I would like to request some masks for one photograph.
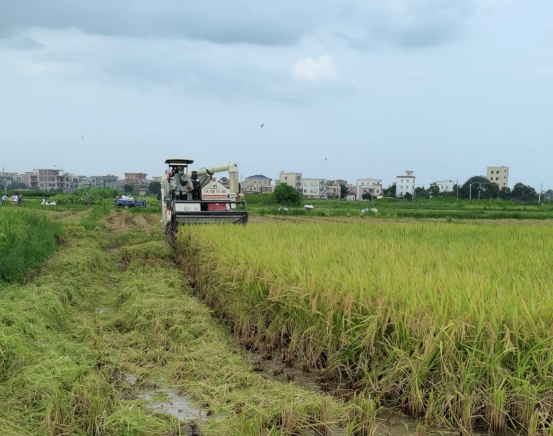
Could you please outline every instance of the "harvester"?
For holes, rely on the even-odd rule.
[[[169,166],[161,180],[161,189],[162,229],[167,236],[168,243],[173,246],[175,234],[178,230],[178,224],[217,224],[221,223],[238,224],[247,224],[248,218],[247,207],[245,201],[240,200],[240,194],[238,178],[238,164],[230,163],[189,171],[189,166],[195,161],[188,159],[168,159],[164,162]],[[212,174],[229,171],[229,188],[214,179]]]

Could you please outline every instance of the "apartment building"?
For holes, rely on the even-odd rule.
[[[439,188],[440,193],[441,192],[452,192],[454,188],[455,182],[451,180],[447,180],[443,181],[436,181],[432,184],[435,185]]]
[[[21,182],[31,189],[44,190],[44,191],[59,190],[68,191],[70,188],[70,180],[69,175],[63,173],[63,169],[33,169],[33,171],[24,173],[19,176]]]
[[[284,183],[297,189],[301,192],[303,192],[303,185],[302,181],[303,181],[302,173],[291,173],[281,172],[279,178],[279,183]]]
[[[362,179],[357,179],[356,184],[355,196],[358,201],[363,200],[363,194],[368,193],[374,198],[381,197],[383,194],[382,179],[378,179],[369,177]]]
[[[19,174],[17,173],[13,173],[2,171],[0,171],[0,185],[4,186],[8,186],[11,183],[20,181],[19,178]]]
[[[416,178],[413,174],[413,171],[406,171],[404,175],[396,177],[396,197],[403,197],[408,193],[414,195],[415,186],[415,182]]]
[[[74,191],[80,188],[82,183],[87,177],[83,175],[78,175],[70,173],[66,173],[66,177],[68,178],[69,184],[69,189],[70,191]]]
[[[340,199],[341,197],[341,186],[343,185],[347,185],[347,181],[340,179],[336,179],[338,180],[328,180],[327,182],[328,194],[328,198]]]
[[[105,176],[92,176],[84,178],[80,183],[80,188],[98,188],[103,187],[116,189],[120,189],[121,185],[124,185],[124,182],[120,182],[118,176],[112,175],[107,175]]]
[[[509,171],[509,167],[502,166],[500,167],[492,166],[488,166],[487,169],[486,178],[492,182],[498,184],[499,188],[508,187]]]
[[[148,187],[150,182],[147,178],[147,173],[136,172],[138,173],[124,173],[125,177],[123,183],[132,185],[136,193],[140,190]]]
[[[328,199],[328,188],[326,179],[310,178],[303,178],[302,185],[302,193],[304,197],[312,199]]]
[[[263,175],[254,175],[246,178],[243,187],[243,193],[268,193],[272,192],[272,188],[271,183],[272,179],[267,177]]]

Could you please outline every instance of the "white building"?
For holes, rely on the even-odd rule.
[[[487,169],[487,174],[486,178],[491,181],[489,182],[495,183],[500,187],[498,188],[508,187],[509,167],[501,166],[502,167],[488,166]]]
[[[378,179],[370,177],[362,179],[357,179],[356,184],[356,199],[359,201],[363,199],[362,197],[364,193],[368,193],[375,198],[381,197],[383,194],[382,179]]]
[[[432,184],[435,185],[439,188],[439,192],[452,192],[454,189],[454,185],[455,183],[451,180],[446,180],[444,181],[436,181]]]
[[[303,192],[302,173],[291,173],[281,172],[279,178],[279,183],[284,183],[297,189],[301,192]]]
[[[303,178],[302,183],[302,193],[306,198],[317,199],[327,199],[328,197],[327,179],[309,178]]]
[[[406,175],[402,176],[396,176],[396,197],[403,197],[408,193],[414,196],[415,184],[415,176],[413,175],[413,171],[406,171]]]
[[[268,193],[272,192],[271,179],[263,175],[252,175],[254,176],[247,177],[243,186],[243,193]]]

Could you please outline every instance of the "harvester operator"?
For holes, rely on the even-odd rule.
[[[192,194],[194,187],[192,181],[184,171],[183,167],[179,166],[171,179],[171,190],[178,196],[182,199],[188,200],[192,200]]]

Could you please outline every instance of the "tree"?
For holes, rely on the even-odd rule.
[[[14,190],[23,189],[27,189],[27,185],[24,183],[15,181],[11,181],[9,185],[8,186],[8,190]]]
[[[154,181],[150,183],[148,189],[148,194],[153,196],[157,196],[161,191],[161,183],[156,181]]]
[[[345,184],[341,184],[340,187],[340,199],[346,198],[348,194],[348,189]]]
[[[498,197],[499,198],[503,200],[510,200],[511,198],[511,191],[509,187],[503,187],[499,190]]]
[[[429,196],[435,198],[433,197],[438,197],[440,194],[440,190],[436,183],[432,183],[434,184],[431,184],[428,190]]]
[[[513,200],[526,201],[533,201],[537,200],[538,195],[535,189],[529,185],[525,185],[520,182],[515,184],[511,192],[511,197]]]
[[[482,193],[481,188],[485,188],[486,184],[490,184],[490,181],[486,177],[482,176],[473,176],[466,181],[459,189],[459,197],[465,199],[470,199],[468,198],[477,199],[478,197],[478,192]]]
[[[364,192],[362,195],[362,199],[365,200],[371,201],[372,199],[373,194],[372,194],[369,192]]]
[[[413,195],[409,192],[408,192],[404,195],[403,199],[408,201],[412,201],[413,199]]]
[[[385,196],[388,197],[396,197],[396,185],[392,185],[390,186],[384,190]]]
[[[125,184],[124,188],[124,192],[127,193],[134,193],[134,186],[131,184]]]
[[[423,187],[416,187],[414,191],[414,197],[420,199],[429,198],[429,191],[427,190]]]
[[[298,206],[302,204],[302,197],[297,189],[284,183],[281,183],[275,186],[273,194],[273,198],[276,204],[291,205],[296,205]]]

